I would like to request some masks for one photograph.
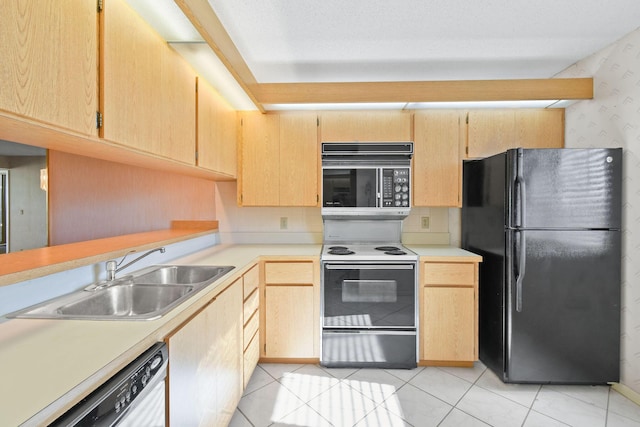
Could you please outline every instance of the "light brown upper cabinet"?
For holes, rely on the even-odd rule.
[[[205,81],[199,78],[197,84],[197,166],[225,174],[232,178],[236,177],[237,152],[236,147],[236,111]]]
[[[413,206],[435,206],[456,207],[461,205],[461,148],[464,142],[465,128],[465,113],[458,111],[427,110],[416,112],[414,118],[414,146],[413,169]]]
[[[196,114],[195,72],[152,28],[122,0],[109,0],[104,2],[104,8],[100,15],[101,23],[101,84],[100,109],[103,114],[103,124],[100,137],[142,151],[195,166]]]
[[[508,149],[520,147],[527,148],[560,148],[564,146],[564,109],[511,109],[507,110],[474,110],[468,112],[468,127],[467,158],[476,158],[485,157],[502,152]]]
[[[240,114],[241,130],[240,167],[238,185],[238,204],[242,206],[317,206],[319,197],[318,182],[319,167],[317,137],[317,115],[312,112],[296,112],[276,114],[262,114],[258,112],[245,112]]]
[[[98,107],[97,86],[97,34],[96,3],[89,1],[59,0],[60,1],[20,2],[13,1],[3,2],[0,17],[0,89],[0,109],[22,117],[26,117],[78,132],[84,135],[97,136],[96,113]]]
[[[320,132],[321,142],[381,142],[412,141],[412,118],[410,112],[396,111],[328,111],[322,113],[320,119]]]

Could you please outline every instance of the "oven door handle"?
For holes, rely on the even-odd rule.
[[[328,264],[324,267],[329,270],[355,270],[353,269],[362,270],[414,270],[414,264],[401,264],[397,265],[391,264],[375,264],[377,265],[369,264],[364,265],[362,264]]]

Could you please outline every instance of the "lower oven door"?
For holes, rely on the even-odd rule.
[[[355,328],[378,329],[410,329],[416,327],[416,280],[415,263],[403,263],[399,264],[389,263],[341,263],[325,262],[323,266],[322,285],[322,328],[351,329]]]
[[[350,263],[324,262],[322,278],[322,321],[321,364],[328,367],[346,367],[415,368],[417,363],[417,350],[416,265],[410,262],[396,263],[367,262]]]
[[[328,367],[352,368],[375,367],[391,369],[411,369],[417,367],[417,352],[416,331],[349,331],[323,330],[322,335],[322,348],[321,365]]]

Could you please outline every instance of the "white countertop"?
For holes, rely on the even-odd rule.
[[[23,319],[8,320],[0,324],[0,426],[35,425],[50,421],[65,411],[89,391],[95,388],[111,375],[119,370],[150,346],[162,339],[262,257],[318,257],[321,249],[320,245],[287,245],[219,245],[172,261],[171,264],[197,264],[234,265],[235,269],[158,320],[148,321],[98,321]],[[421,246],[413,245],[409,247],[421,256],[474,257],[479,260],[478,256],[462,250],[445,246]]]

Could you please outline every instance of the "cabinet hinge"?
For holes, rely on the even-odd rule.
[[[97,0],[97,11],[98,13],[102,12],[103,8],[103,0]]]
[[[198,151],[195,151],[195,160],[197,163],[198,159]]]
[[[466,124],[469,124],[469,115],[467,112],[466,116],[466,120],[465,118],[466,121]]]
[[[96,128],[98,129],[102,128],[103,124],[103,115],[101,112],[97,111],[96,114]]]
[[[266,355],[266,344],[264,344],[264,350],[263,350]]]
[[[319,127],[319,119],[317,116],[317,127]]]

